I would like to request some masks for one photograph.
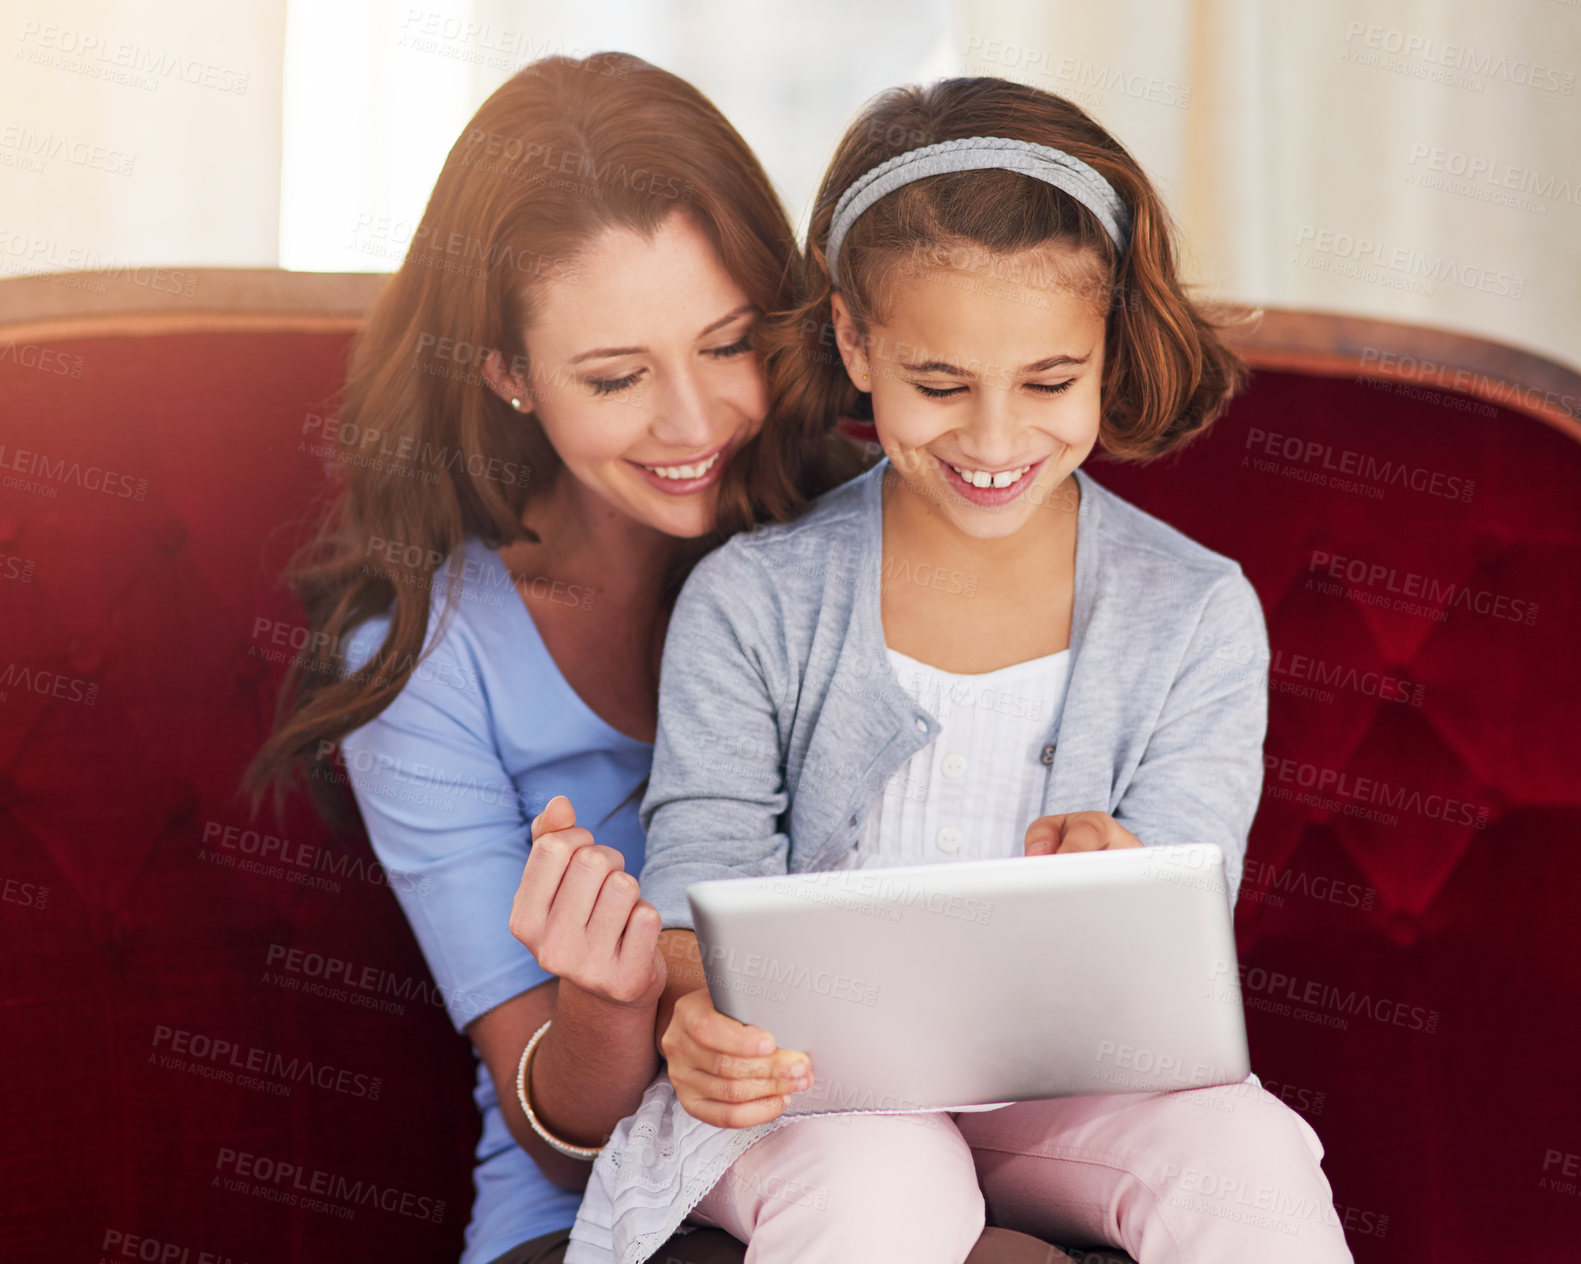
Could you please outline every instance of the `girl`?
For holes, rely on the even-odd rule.
[[[474,1095],[482,1118],[464,1263],[548,1264],[561,1258],[594,1147],[636,1104],[659,1064],[652,1033],[666,965],[655,949],[659,919],[632,879],[644,852],[635,806],[651,758],[658,652],[674,584],[702,549],[759,516],[780,516],[858,468],[826,443],[827,428],[766,419],[766,387],[755,345],[760,314],[785,306],[795,236],[758,160],[718,110],[687,82],[631,56],[605,54],[532,63],[491,94],[450,151],[409,252],[357,339],[337,431],[351,447],[337,511],[291,575],[322,647],[287,678],[279,724],[245,782],[258,795],[300,770],[324,793],[339,779],[326,757],[339,741],[358,807],[457,1028],[470,1036],[479,1057]],[[683,1235],[668,1254],[689,1262],[740,1260],[739,1243],[716,1230]],[[517,1080],[535,1032],[539,1037],[524,1093]]]
[[[1259,600],[1238,566],[1111,494],[1079,467],[1097,444],[1118,458],[1158,458],[1206,429],[1239,385],[1242,370],[1179,286],[1164,209],[1133,158],[1076,106],[1030,87],[992,79],[958,79],[880,96],[846,132],[817,198],[805,256],[807,305],[779,324],[770,373],[781,415],[803,423],[868,406],[886,459],[791,522],[740,534],[696,567],[677,602],[665,650],[654,766],[642,813],[650,844],[641,881],[664,921],[660,945],[672,961],[660,1012],[667,1067],[596,1163],[566,1261],[641,1262],[686,1216],[748,1240],[747,1261],[961,1261],[986,1219],[1051,1241],[1121,1245],[1143,1264],[1328,1264],[1349,1259],[1312,1129],[1256,1082],[1192,1091],[1083,1096],[908,1118],[895,1113],[787,1115],[781,1071],[810,1088],[817,1071],[804,1055],[713,1011],[696,957],[684,889],[698,879],[1198,841],[1222,846],[1233,905],[1261,784],[1268,646]],[[1254,647],[1253,671],[1232,677],[1213,670],[1223,643]]]

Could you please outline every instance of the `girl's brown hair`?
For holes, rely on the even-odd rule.
[[[354,345],[334,428],[343,450],[344,489],[312,541],[294,555],[286,574],[313,627],[308,649],[290,664],[278,702],[274,730],[242,778],[254,814],[271,785],[277,814],[293,778],[303,773],[321,815],[336,825],[351,819],[328,762],[337,739],[374,718],[400,693],[424,653],[433,576],[449,557],[446,615],[460,596],[463,538],[476,534],[491,549],[538,538],[523,522],[524,508],[552,486],[561,463],[536,418],[517,412],[485,385],[479,370],[493,348],[513,371],[531,375],[523,340],[543,285],[575,284],[578,251],[606,228],[624,228],[650,237],[672,213],[688,213],[713,244],[727,272],[765,315],[782,312],[793,300],[795,238],[783,208],[752,150],[712,103],[686,81],[631,55],[604,52],[580,60],[557,56],[527,65],[486,99],[446,158],[407,255],[374,306]],[[771,415],[755,437],[740,448],[720,480],[715,531],[681,545],[662,585],[669,600],[695,560],[724,537],[759,520],[791,518],[809,498],[854,471],[826,419],[786,422]],[[344,641],[362,621],[389,611],[390,629],[382,647],[358,672],[342,677]]]
[[[829,270],[824,253],[837,200],[863,173],[896,155],[934,143],[977,136],[1018,139],[1059,149],[1091,166],[1108,181],[1132,214],[1129,246],[1120,253],[1093,213],[1062,190],[1015,172],[991,170],[942,175],[914,182],[880,198],[853,222],[840,249],[841,293],[859,330],[882,321],[889,283],[905,271],[973,251],[998,256],[1057,243],[1096,264],[1088,292],[1106,316],[1100,444],[1119,460],[1150,460],[1178,448],[1212,424],[1244,381],[1246,368],[1221,340],[1209,312],[1186,297],[1176,274],[1171,226],[1162,202],[1131,155],[1079,107],[1046,91],[998,78],[975,77],[890,89],[871,101],[843,135],[816,198],[803,261],[802,303],[770,330],[770,382],[778,410],[803,425],[815,417],[870,415],[870,401],[849,380],[834,344]]]

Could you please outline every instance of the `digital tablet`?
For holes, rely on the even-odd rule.
[[[815,1083],[793,1097],[788,1113],[857,1110],[952,1110],[1056,1096],[1171,1090],[1240,1082],[1250,1069],[1223,853],[1213,844],[1180,845],[696,882],[686,889],[714,1008],[769,1032],[780,1046],[808,1053]]]

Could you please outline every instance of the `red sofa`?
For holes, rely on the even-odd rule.
[[[8,1125],[0,1155],[0,1241],[9,1260],[427,1261],[456,1258],[470,1201],[470,1153],[476,1137],[469,1044],[451,1030],[402,915],[360,832],[332,839],[300,801],[284,823],[251,827],[235,786],[267,728],[284,663],[309,634],[278,573],[328,492],[326,431],[351,334],[381,278],[145,270],[0,282],[0,995]],[[1266,795],[1253,830],[1237,925],[1254,1068],[1318,1129],[1356,1260],[1420,1264],[1581,1258],[1581,1093],[1576,1087],[1581,959],[1571,908],[1581,887],[1581,786],[1571,742],[1581,683],[1575,640],[1581,621],[1581,381],[1559,366],[1489,343],[1378,323],[1274,313],[1236,338],[1259,370],[1249,391],[1208,435],[1175,458],[1139,469],[1094,459],[1098,480],[1241,563],[1263,597],[1274,652]]]

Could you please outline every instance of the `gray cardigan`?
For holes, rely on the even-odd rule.
[[[905,693],[888,665],[880,612],[882,481],[892,470],[887,460],[818,499],[799,520],[741,533],[699,562],[676,601],[663,654],[658,725],[650,783],[639,814],[647,835],[641,893],[659,909],[664,928],[692,926],[685,888],[699,880],[825,870],[853,846],[892,773],[937,735],[941,725]],[[1048,732],[1042,758],[1052,765],[1042,812],[1106,811],[1147,845],[1212,841],[1223,849],[1232,908],[1240,883],[1248,833],[1261,794],[1270,654],[1260,600],[1238,565],[1121,499],[1081,470],[1069,688],[1057,731]],[[960,591],[968,614],[967,577],[936,572],[916,579]]]

